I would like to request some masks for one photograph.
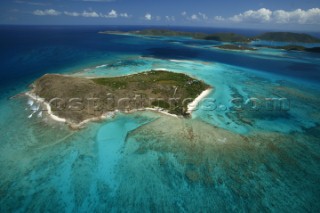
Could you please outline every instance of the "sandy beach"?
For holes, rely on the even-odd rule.
[[[68,121],[64,118],[62,118],[53,114],[52,111],[50,104],[44,101],[44,99],[37,96],[30,91],[25,93],[26,97],[27,96],[37,103],[45,106],[47,110],[47,113],[52,120],[59,122],[68,124],[72,129],[78,129],[82,127],[86,124],[90,122],[95,121],[103,120],[114,117],[117,113],[121,111],[117,110],[110,112],[105,113],[99,117],[95,117],[84,120],[83,121],[79,123],[75,123]],[[138,111],[142,111],[146,110],[160,113],[165,115],[170,116],[177,118],[180,116],[173,114],[172,114],[161,108],[144,108],[140,110],[131,110],[123,113],[133,113]]]
[[[40,104],[42,104],[46,106],[48,115],[54,120],[56,121],[65,123],[67,119],[61,118],[57,116],[52,113],[51,107],[48,103],[44,101],[44,99],[37,96],[31,92],[26,92],[25,94],[36,102]]]
[[[198,105],[202,99],[206,97],[207,95],[211,93],[212,89],[208,89],[204,91],[194,100],[194,101],[189,104],[188,103],[188,108],[187,113],[192,114],[192,112],[196,110],[198,106]]]

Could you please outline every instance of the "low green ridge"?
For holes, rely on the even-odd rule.
[[[255,37],[257,38],[257,39],[269,41],[286,42],[292,42],[311,43],[320,43],[320,39],[304,33],[300,33],[284,32],[268,32]]]
[[[310,35],[304,33],[282,32],[270,32],[264,33],[260,35],[251,37],[230,32],[225,32],[209,34],[196,32],[185,32],[163,29],[146,29],[144,30],[137,31],[121,32],[117,31],[113,32],[109,31],[103,32],[100,33],[115,33],[119,34],[124,33],[128,33],[140,35],[155,36],[183,36],[195,38],[195,39],[212,40],[224,42],[241,42],[246,43],[255,40],[278,41],[279,42],[290,42],[313,43],[320,43],[320,39]]]

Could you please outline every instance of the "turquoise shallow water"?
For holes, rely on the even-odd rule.
[[[217,44],[183,38],[120,36],[97,35],[95,29],[76,32],[80,37],[71,41],[76,33],[64,30],[51,38],[50,43],[68,46],[69,58],[63,55],[63,48],[54,49],[43,46],[46,41],[31,51],[23,50],[17,52],[11,62],[3,61],[4,67],[10,67],[22,77],[14,81],[10,74],[0,73],[8,80],[2,88],[0,102],[0,196],[0,212],[38,212],[54,210],[64,212],[129,212],[246,212],[250,211],[259,212],[315,212],[319,211],[320,183],[320,162],[319,65],[320,61],[317,55],[261,49],[253,53],[222,51],[211,47]],[[204,81],[213,87],[213,91],[200,104],[190,119],[175,118],[154,112],[139,112],[131,114],[118,114],[113,118],[88,124],[83,130],[73,131],[63,124],[55,122],[44,115],[35,114],[29,118],[31,112],[27,97],[21,96],[11,99],[10,97],[28,89],[28,84],[45,72],[66,73],[78,76],[119,76],[151,70],[164,69],[176,72],[182,72]],[[283,106],[277,105],[272,111],[266,98],[284,98]],[[250,98],[258,98],[259,110],[253,109],[245,102]],[[61,52],[60,57],[54,59],[49,57]],[[230,102],[235,97],[239,102]],[[244,110],[236,109],[240,104]]]

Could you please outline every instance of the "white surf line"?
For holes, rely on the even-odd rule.
[[[153,68],[150,70],[145,72],[154,71],[171,71],[171,72],[173,71],[166,69],[168,68]]]
[[[84,120],[82,122],[78,123],[66,122],[68,121],[64,118],[59,117],[53,114],[52,111],[50,104],[44,101],[44,99],[37,96],[30,92],[26,92],[25,94],[36,102],[40,104],[44,104],[46,106],[47,110],[47,112],[51,118],[55,121],[56,121],[69,124],[71,128],[75,129],[80,128],[84,125],[90,122],[95,121],[103,120],[114,117],[117,114],[115,113],[121,112],[118,110],[112,111],[105,113],[102,115],[98,117],[95,117]],[[143,108],[140,110],[133,110],[123,113],[133,113],[137,111],[141,111],[146,110],[157,112],[170,116],[177,118],[180,116],[178,116],[170,113],[166,111],[161,108]]]
[[[211,93],[212,89],[208,89],[204,91],[203,91],[193,102],[189,103],[187,107],[188,107],[187,113],[191,114],[198,106],[198,105],[203,98],[204,98]]]
[[[115,116],[117,112],[118,112],[120,111],[117,110],[113,111],[107,112],[103,114],[100,116],[91,118],[84,120],[81,122],[77,124],[75,123],[70,123],[71,127],[75,128],[79,128],[88,123],[94,121],[98,121],[103,120],[114,117]]]
[[[50,104],[44,101],[44,99],[39,97],[29,92],[24,93],[29,97],[33,99],[34,101],[45,105],[47,109],[47,112],[52,119],[56,121],[64,123],[68,123],[72,128],[79,128],[88,123],[92,121],[98,121],[100,120],[109,118],[114,116],[117,111],[117,110],[113,112],[108,112],[104,114],[99,117],[95,117],[84,120],[81,122],[77,124],[78,123],[66,122],[68,121],[64,118],[59,117],[53,114],[51,108]]]
[[[177,63],[193,63],[196,61],[186,60],[181,60],[173,59],[169,59],[169,61]]]
[[[53,114],[51,108],[50,104],[44,101],[44,99],[39,97],[35,95],[30,92],[26,92],[25,94],[32,99],[37,102],[41,104],[44,104],[46,106],[47,110],[47,112],[52,119],[56,121],[65,123],[67,119],[59,117]]]
[[[144,108],[144,110],[147,110],[161,113],[172,117],[178,118],[180,116],[173,114],[169,113],[168,111],[164,110],[161,108]]]
[[[86,124],[93,121],[98,121],[112,118],[116,116],[116,113],[123,112],[121,113],[129,114],[134,113],[139,111],[143,111],[147,110],[157,112],[170,116],[177,118],[180,116],[173,114],[172,114],[161,108],[144,108],[140,109],[136,109],[127,111],[122,111],[118,110],[107,112],[98,117],[95,117],[84,120],[81,122],[77,124],[75,123],[69,123],[70,127],[75,129],[83,127]]]
[[[118,110],[107,112],[98,117],[95,117],[87,119],[77,124],[73,123],[71,123],[71,126],[74,128],[79,128],[85,124],[90,123],[88,122],[103,120],[115,117],[117,112],[118,113],[121,112],[127,114],[131,114],[136,112],[143,111],[147,110],[157,112],[170,116],[177,118],[180,116],[173,114],[172,114],[165,110],[161,108],[151,108],[145,107],[147,108],[135,109],[126,111],[122,111]]]
[[[107,66],[107,64],[103,64],[103,65],[96,66],[95,68],[102,68]]]

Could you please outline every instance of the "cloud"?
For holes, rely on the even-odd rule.
[[[195,21],[208,20],[208,16],[206,14],[199,12],[196,14],[194,14],[189,17],[185,15],[185,17],[189,20]]]
[[[96,18],[101,16],[96,12],[94,11],[86,12],[88,11],[84,11],[81,15],[84,17]]]
[[[186,16],[187,14],[186,10],[185,12],[184,10],[181,14],[182,16]]]
[[[198,16],[195,14],[194,13],[191,17],[190,16],[191,20],[199,20]]]
[[[299,9],[292,11],[277,10],[273,12],[273,19],[275,23],[283,24],[288,23],[310,24],[320,24],[320,9],[318,8],[311,8],[313,9],[305,10]]]
[[[236,22],[241,22],[260,23],[265,23],[270,21],[271,20],[272,12],[271,10],[265,8],[261,8],[261,9],[255,11],[253,10],[249,10],[243,13],[241,13],[230,18],[231,21]]]
[[[126,13],[120,13],[120,17],[129,18],[129,15]]]
[[[72,12],[64,11],[64,15],[76,17],[80,17],[78,16],[90,18],[95,17],[100,17],[100,16],[97,12],[93,11],[88,12],[86,11],[81,12],[83,13],[76,12]]]
[[[53,9],[48,9],[46,10],[37,10],[33,11],[34,16],[35,15],[42,16],[48,16],[46,15],[51,16],[57,16],[61,14],[62,13]]]
[[[85,11],[81,13],[77,12],[74,12],[64,11],[64,15],[76,17],[80,17],[79,16],[83,17],[96,18],[94,17],[107,18],[116,18],[120,17],[125,18],[129,18],[130,16],[126,13],[122,13],[118,14],[117,11],[113,10],[110,11],[110,12],[105,15],[101,13],[99,15],[97,12],[93,11],[88,11],[90,12]]]
[[[215,16],[214,19],[216,21],[224,21],[226,19],[221,16]]]
[[[76,12],[72,12],[64,11],[64,14],[68,16],[70,16],[77,17],[81,15],[81,14]]]
[[[173,16],[165,16],[165,18],[167,21],[171,21],[174,22],[175,21],[175,17]]]
[[[116,18],[120,17],[125,18],[129,18],[130,16],[125,12],[126,13],[122,13],[118,14],[117,11],[112,9],[107,15],[100,14],[101,17],[110,18]]]
[[[145,14],[145,18],[144,16],[145,20],[151,21],[149,20],[152,20],[152,15],[149,13]]]
[[[249,10],[234,16],[228,18],[230,21],[240,23],[240,22],[247,23],[263,23],[284,24],[320,24],[320,8],[314,8],[307,10],[297,9],[292,11],[278,10],[272,11],[266,8],[262,8],[258,10]],[[225,20],[225,18],[221,17],[221,20]]]
[[[207,20],[208,18],[206,14],[200,12],[198,13],[200,17],[204,20]]]
[[[116,11],[112,9],[105,17],[108,18],[117,18],[118,16],[117,12]]]

